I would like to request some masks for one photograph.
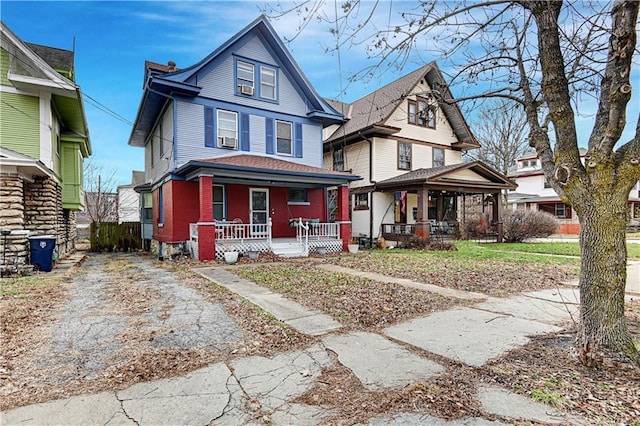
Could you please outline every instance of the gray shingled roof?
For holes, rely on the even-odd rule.
[[[335,141],[376,125],[382,126],[394,111],[409,95],[422,78],[425,78],[431,87],[438,86],[444,99],[452,99],[453,97],[446,87],[446,84],[435,61],[424,66],[349,104],[331,100],[331,107],[344,114],[348,121],[338,128],[325,142]],[[457,105],[441,101],[438,106],[443,112],[451,125],[458,140],[464,142],[479,146],[469,129],[466,122]]]
[[[32,43],[25,43],[31,50],[45,61],[48,65],[57,70],[69,71],[73,70],[74,60],[74,52],[68,50],[45,46]]]
[[[469,163],[463,163],[431,168],[423,168],[411,171],[376,183],[377,187],[386,187],[399,185],[422,184],[444,178],[451,172],[463,169],[469,169],[482,176],[488,179],[494,184],[500,185],[506,188],[517,188],[516,184],[500,173],[482,162],[476,161]],[[471,186],[482,184],[482,182],[468,181]]]
[[[403,77],[402,77],[359,99],[350,104],[343,103],[338,101],[332,101],[332,106],[339,112],[343,113],[349,120],[334,132],[327,141],[337,140],[338,139],[377,124],[382,124],[398,106],[400,102],[404,100],[418,83],[421,78],[431,69],[432,64],[428,64]]]

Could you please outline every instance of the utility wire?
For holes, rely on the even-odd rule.
[[[33,116],[26,112],[14,106],[2,99],[1,102],[16,111],[41,124],[48,127],[49,129],[53,129],[51,125],[42,121],[38,118]]]
[[[132,126],[133,124],[131,121],[116,112],[91,96],[83,91],[81,91],[84,98],[93,106],[103,112],[121,121],[126,124]],[[10,56],[27,67],[32,65],[12,52],[6,51]],[[58,82],[52,80],[52,82],[61,88],[65,89],[65,87]],[[79,87],[75,81],[71,82]]]

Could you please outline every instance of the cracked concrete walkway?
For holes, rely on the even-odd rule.
[[[474,306],[439,312],[389,327],[380,333],[360,332],[340,333],[340,324],[320,313],[310,311],[249,281],[241,279],[224,268],[198,268],[197,272],[252,301],[278,318],[314,335],[328,334],[318,343],[305,349],[279,354],[269,358],[254,356],[216,363],[183,376],[136,384],[124,390],[75,397],[17,408],[2,413],[2,425],[91,425],[155,425],[159,424],[228,425],[261,424],[286,425],[316,425],[332,414],[322,407],[297,403],[296,398],[312,388],[324,369],[337,363],[349,369],[368,390],[401,389],[417,381],[427,381],[445,371],[445,367],[408,349],[410,345],[473,366],[481,366],[489,360],[527,342],[529,336],[557,330],[562,323],[569,320],[577,308],[577,290],[571,289],[538,291],[502,299],[484,297]],[[446,425],[502,425],[524,420],[552,424],[584,424],[581,420],[560,413],[547,406],[501,388],[478,384],[476,397],[486,413],[496,415],[508,423],[487,420],[479,417],[449,421],[419,413],[391,413],[370,420],[371,425],[406,425],[423,424]],[[335,362],[329,354],[335,354]]]

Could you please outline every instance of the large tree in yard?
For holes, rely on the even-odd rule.
[[[572,205],[580,220],[581,267],[580,284],[581,313],[577,333],[577,347],[582,363],[595,366],[605,357],[625,358],[640,366],[640,356],[627,326],[624,314],[627,254],[625,236],[629,192],[640,178],[640,117],[632,119],[636,134],[621,141],[627,119],[626,114],[632,91],[630,79],[636,47],[639,2],[616,0],[611,3],[598,2],[533,0],[529,1],[477,0],[468,2],[434,1],[403,3],[345,1],[334,11],[333,2],[323,11],[322,0],[295,6],[305,27],[312,17],[329,22],[337,50],[365,46],[372,65],[351,79],[372,76],[390,66],[402,67],[415,59],[417,51],[425,61],[436,59],[441,69],[452,71],[448,82],[459,95],[456,99],[440,99],[441,102],[464,102],[481,98],[502,98],[520,107],[526,116],[529,143],[541,160],[545,175],[563,201]],[[382,26],[371,18],[383,10],[387,15]],[[588,147],[584,165],[580,160],[579,145]],[[396,14],[392,6],[406,9]],[[592,130],[584,134],[585,122]],[[435,87],[433,93],[448,93]]]

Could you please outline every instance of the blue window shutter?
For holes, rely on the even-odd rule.
[[[245,113],[241,113],[241,120],[240,149],[243,151],[250,151],[250,141],[249,118],[249,114]]]
[[[205,107],[205,115],[204,119],[205,125],[205,147],[215,147],[214,128],[214,113],[213,108]]]
[[[274,154],[275,150],[274,149],[274,120],[271,118],[266,118],[265,122],[266,126],[266,154]]]
[[[302,158],[303,156],[303,145],[302,124],[296,122],[295,126],[294,137],[295,141],[294,152],[294,156],[297,158]]]

